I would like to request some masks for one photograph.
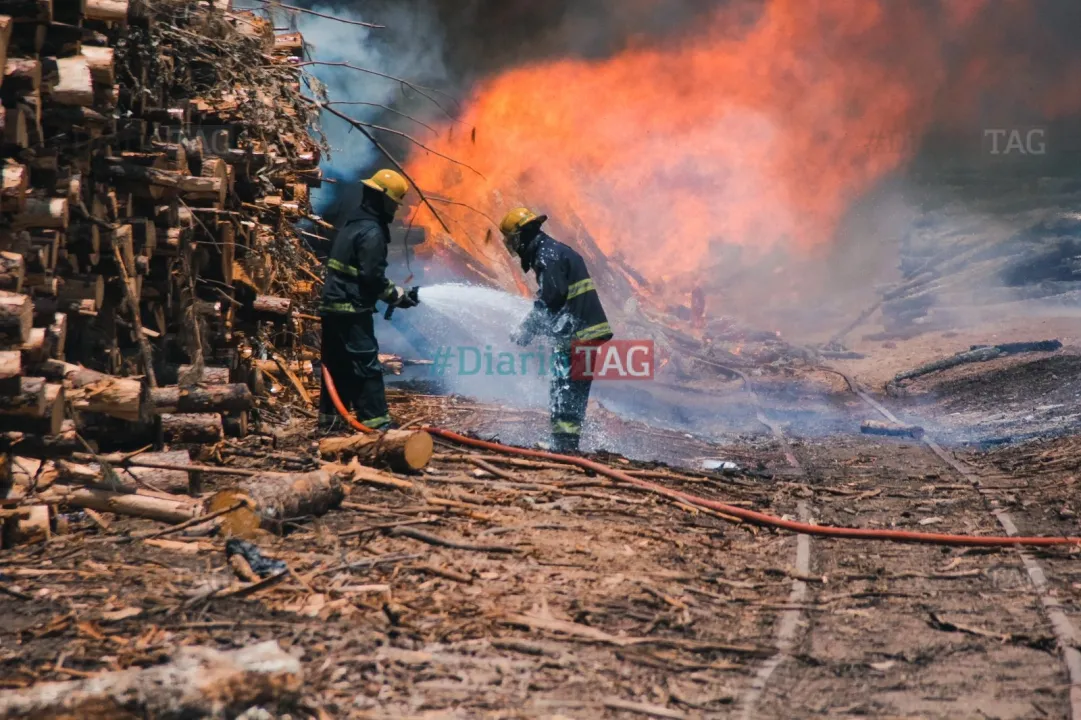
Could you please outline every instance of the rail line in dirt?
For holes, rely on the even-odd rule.
[[[749,720],[755,717],[759,702],[772,676],[790,654],[796,643],[800,624],[804,613],[802,605],[806,602],[809,590],[807,581],[794,577],[787,603],[789,608],[782,610],[775,624],[775,653],[761,664],[753,676],[750,685],[740,697],[740,717]],[[792,469],[803,475],[803,467],[794,453],[780,426],[768,418],[749,378],[739,371],[734,371],[740,376],[755,407],[757,420],[768,428],[780,445],[786,461]],[[793,567],[798,575],[805,577],[811,572],[811,543],[809,534],[797,534]],[[801,522],[813,522],[812,508],[806,500],[800,500],[797,504],[797,512]]]
[[[1051,594],[1047,576],[1043,568],[1030,551],[1019,545],[1014,548],[1021,562],[1042,610],[1045,619],[1052,631],[1061,652],[1069,678],[1069,699],[1070,715],[1073,720],[1081,720],[1081,653],[1076,646],[1079,637],[1078,630],[1063,610],[1061,602]],[[1019,536],[1020,532],[1006,509],[995,507],[997,501],[982,487],[979,475],[963,464],[934,440],[930,435],[926,434],[920,439],[941,461],[962,478],[978,493],[987,509],[1008,536]],[[887,420],[894,423],[901,422],[892,412],[864,391],[851,375],[832,367],[824,366],[823,369],[840,375],[854,394],[868,406]]]

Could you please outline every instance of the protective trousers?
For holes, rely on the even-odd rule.
[[[553,373],[551,382],[549,403],[553,451],[578,451],[582,428],[586,415],[592,380],[572,379],[570,354],[568,350],[555,352],[553,359]]]
[[[381,364],[378,358],[379,347],[374,332],[373,313],[325,314],[322,319],[322,336],[321,359],[333,379],[340,398],[346,409],[354,412],[358,420],[368,427],[378,428],[390,423]],[[325,427],[339,417],[329,394],[324,387],[320,397],[319,424]]]

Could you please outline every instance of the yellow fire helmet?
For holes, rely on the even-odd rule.
[[[538,215],[530,209],[524,207],[520,207],[512,210],[507,213],[500,224],[500,231],[505,237],[509,238],[518,234],[524,226],[532,222],[544,223],[548,218],[544,215]]]
[[[397,204],[401,204],[409,190],[409,184],[401,174],[391,169],[383,169],[378,171],[371,177],[362,181],[363,185],[383,193]]]

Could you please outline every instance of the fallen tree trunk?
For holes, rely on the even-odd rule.
[[[910,437],[917,440],[922,438],[925,431],[921,426],[887,422],[872,420],[866,420],[861,425],[861,433],[871,435],[875,435],[901,437]]]
[[[399,472],[413,472],[428,466],[433,452],[433,441],[429,433],[423,431],[391,430],[383,434],[369,434],[363,433],[344,438],[328,437],[319,442],[319,453],[325,457],[333,457],[350,454],[364,458],[375,464],[384,464]]]
[[[193,386],[180,387],[173,386],[154,389],[150,391],[150,406],[155,414],[176,413],[203,413],[240,412],[250,410],[253,405],[253,397],[247,385],[243,384],[229,384],[225,385]]]
[[[241,502],[241,507],[227,514],[222,520],[222,531],[240,537],[252,537],[259,528],[281,533],[284,522],[310,516],[320,516],[339,506],[344,497],[344,490],[338,475],[324,470],[300,474],[267,473],[248,478],[235,488],[216,493],[209,501],[208,512],[226,509]]]
[[[0,719],[19,718],[80,718],[84,720],[110,720],[115,718],[150,717],[167,720],[195,717],[234,717],[253,706],[262,706],[264,710],[287,711],[299,698],[303,677],[301,662],[280,648],[275,640],[225,653],[208,647],[182,647],[176,651],[171,662],[159,666],[104,673],[91,678],[72,681],[40,683],[30,687],[0,693]]]
[[[1062,343],[1056,339],[1044,341],[1009,343],[992,346],[974,347],[967,351],[920,366],[912,370],[896,375],[893,382],[899,382],[965,364],[989,361],[1006,355],[1030,352],[1053,352],[1061,349]]]
[[[210,444],[220,442],[223,437],[223,428],[220,414],[172,414],[168,413],[161,415],[161,426],[163,439],[167,443],[196,444]]]

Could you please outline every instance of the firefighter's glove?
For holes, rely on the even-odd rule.
[[[399,286],[396,285],[389,289],[386,295],[386,302],[388,306],[395,308],[408,308],[416,306],[417,301],[411,298],[409,292]]]
[[[419,296],[418,294],[419,288],[415,287],[407,292],[402,292],[396,304],[396,307],[401,308],[411,308],[416,307],[419,303]],[[400,291],[402,289],[396,288]]]

